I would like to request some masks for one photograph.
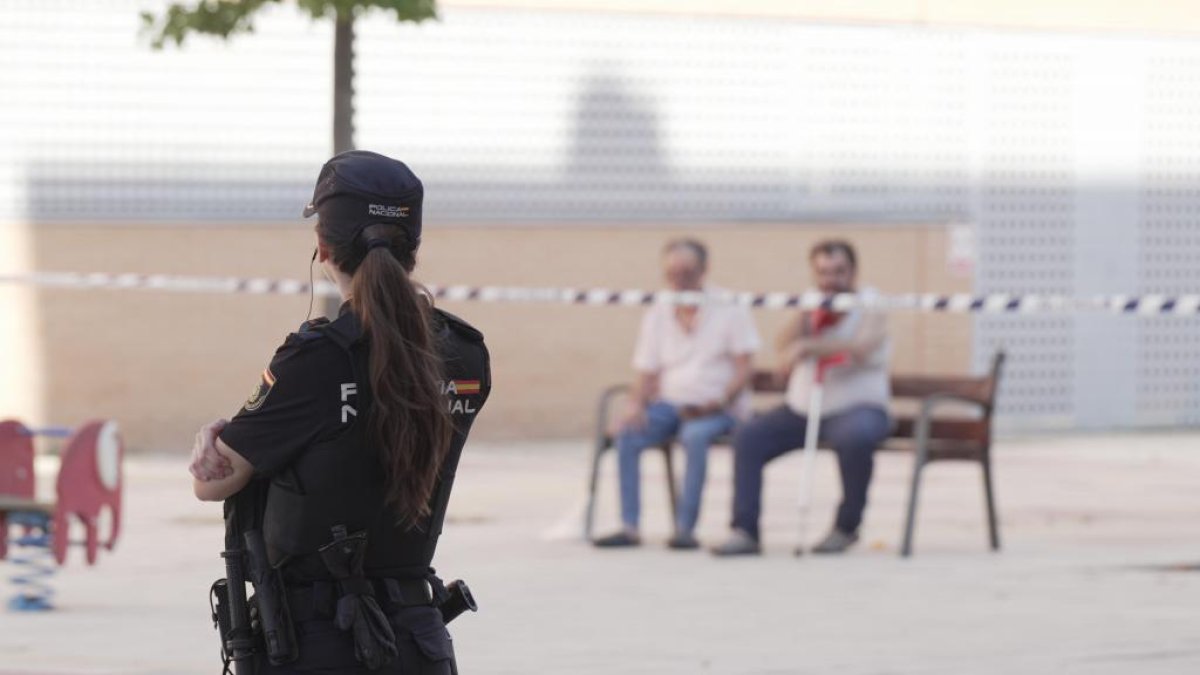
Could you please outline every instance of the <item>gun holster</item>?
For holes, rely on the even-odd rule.
[[[257,642],[253,627],[249,621],[243,620],[238,627],[235,627],[233,618],[229,584],[227,578],[219,578],[211,585],[209,595],[211,615],[214,626],[218,631],[221,647],[221,657],[224,664],[224,672],[229,672],[230,664],[234,662],[236,657],[252,655],[257,646]],[[244,669],[249,665],[236,665],[234,669]]]
[[[221,642],[222,655],[226,657],[226,641],[233,631],[229,595],[229,589],[227,579],[221,578],[212,583],[209,595],[211,615],[213,625],[218,631]]]
[[[356,659],[370,669],[377,669],[392,662],[399,655],[396,637],[387,617],[376,600],[374,585],[363,575],[368,536],[363,531],[349,535],[343,525],[332,527],[333,541],[319,549],[318,553],[327,570],[336,582],[339,595],[336,606],[334,622],[339,629],[350,632],[354,640]]]
[[[430,582],[434,589],[435,603],[437,608],[441,614],[444,623],[448,624],[468,610],[473,612],[478,611],[478,604],[466,583],[462,580],[455,580],[445,585],[435,575]]]
[[[300,656],[292,619],[287,600],[287,593],[279,571],[270,565],[267,555],[263,535],[259,529],[244,533],[245,546],[250,572],[249,578],[256,592],[248,603],[252,632],[261,636],[264,651],[272,664],[281,665],[294,661]]]

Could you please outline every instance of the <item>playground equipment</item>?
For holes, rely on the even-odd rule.
[[[100,547],[113,550],[120,531],[123,482],[122,472],[123,446],[116,421],[92,420],[72,432],[63,428],[31,429],[14,420],[0,421],[0,560],[6,557],[20,571],[10,578],[20,591],[9,603],[10,609],[22,611],[50,609],[53,590],[48,581],[58,567],[66,563],[68,545],[81,544],[85,547],[87,564],[95,565]],[[68,437],[56,482],[56,499],[53,503],[36,500],[34,436]],[[83,541],[75,542],[68,539],[72,517],[83,523],[86,535]],[[100,515],[106,508],[110,517],[110,530],[102,542],[100,534]],[[20,550],[8,555],[9,544]],[[10,534],[15,530],[21,534],[10,540]]]

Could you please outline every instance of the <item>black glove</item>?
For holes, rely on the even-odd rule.
[[[334,624],[341,630],[350,632],[354,640],[356,658],[369,669],[374,670],[390,663],[399,655],[394,632],[386,616],[382,611],[374,597],[374,586],[364,578],[364,568],[367,540],[365,532],[347,535],[345,527],[334,527],[334,541],[318,550],[327,569],[337,581],[339,595]]]
[[[394,632],[387,618],[373,597],[353,594],[344,595],[338,600],[335,621],[335,626],[344,631],[350,631],[354,639],[356,659],[369,669],[374,670],[390,663],[399,655]]]

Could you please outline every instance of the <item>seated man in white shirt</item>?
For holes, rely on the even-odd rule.
[[[641,451],[677,437],[685,449],[687,460],[677,521],[668,546],[675,549],[694,549],[700,546],[693,533],[699,517],[709,447],[715,439],[731,431],[739,417],[748,412],[748,384],[752,371],[752,357],[761,344],[748,308],[716,303],[699,306],[679,306],[661,303],[645,311],[633,359],[638,376],[616,440],[619,464],[622,530],[593,542],[599,547],[639,546],[640,488],[639,460]],[[669,242],[662,253],[667,286],[676,291],[708,291],[704,284],[708,258],[706,248],[697,240],[685,239]]]
[[[790,373],[785,404],[753,419],[738,430],[734,441],[735,453],[733,530],[728,540],[712,551],[718,555],[758,554],[761,550],[759,525],[764,466],[773,459],[804,444],[815,359],[841,354],[848,357],[848,362],[828,368],[824,382],[820,437],[836,451],[841,479],[842,497],[831,532],[813,550],[817,553],[841,553],[857,541],[873,467],[874,452],[888,435],[890,422],[887,410],[890,396],[889,363],[891,349],[883,313],[859,309],[843,313],[834,325],[817,334],[810,329],[808,312],[799,314],[780,335],[778,346],[784,369]],[[857,262],[853,247],[843,239],[820,242],[809,253],[814,282],[823,294],[856,293]],[[870,298],[875,292],[864,288],[859,295]]]

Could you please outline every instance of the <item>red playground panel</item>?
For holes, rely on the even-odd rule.
[[[67,440],[56,481],[56,502],[37,501],[33,436],[47,434],[58,435],[57,431],[34,431],[16,421],[0,421],[0,559],[7,557],[9,543],[29,553],[19,556],[14,552],[10,562],[21,572],[11,580],[24,590],[9,604],[17,610],[49,609],[52,590],[45,582],[56,566],[65,564],[68,547],[73,544],[84,544],[88,565],[95,564],[100,546],[112,551],[119,536],[122,512],[123,473],[122,469],[124,449],[117,424],[113,421],[95,420],[80,426]],[[70,525],[73,518],[82,523],[86,535],[82,542],[70,541]],[[105,538],[100,533],[100,517],[105,509],[109,510],[111,526]],[[10,528],[23,533],[10,540]],[[48,563],[52,551],[55,563]],[[37,551],[46,557],[44,564]]]
[[[112,550],[119,534],[121,519],[123,446],[116,423],[111,421],[91,421],[80,427],[71,438],[64,453],[57,481],[57,502],[54,514],[54,532],[63,534],[54,538],[54,556],[60,565],[64,564],[68,544],[67,537],[69,518],[73,516],[81,520],[85,528],[86,559],[89,565],[95,563],[100,542],[98,529],[100,512],[107,506],[111,511],[111,529],[103,544],[106,549]]]
[[[33,438],[22,424],[14,420],[0,421],[0,498],[32,501],[35,496],[34,453]],[[8,527],[6,510],[0,508],[0,559],[7,557],[7,537]]]

